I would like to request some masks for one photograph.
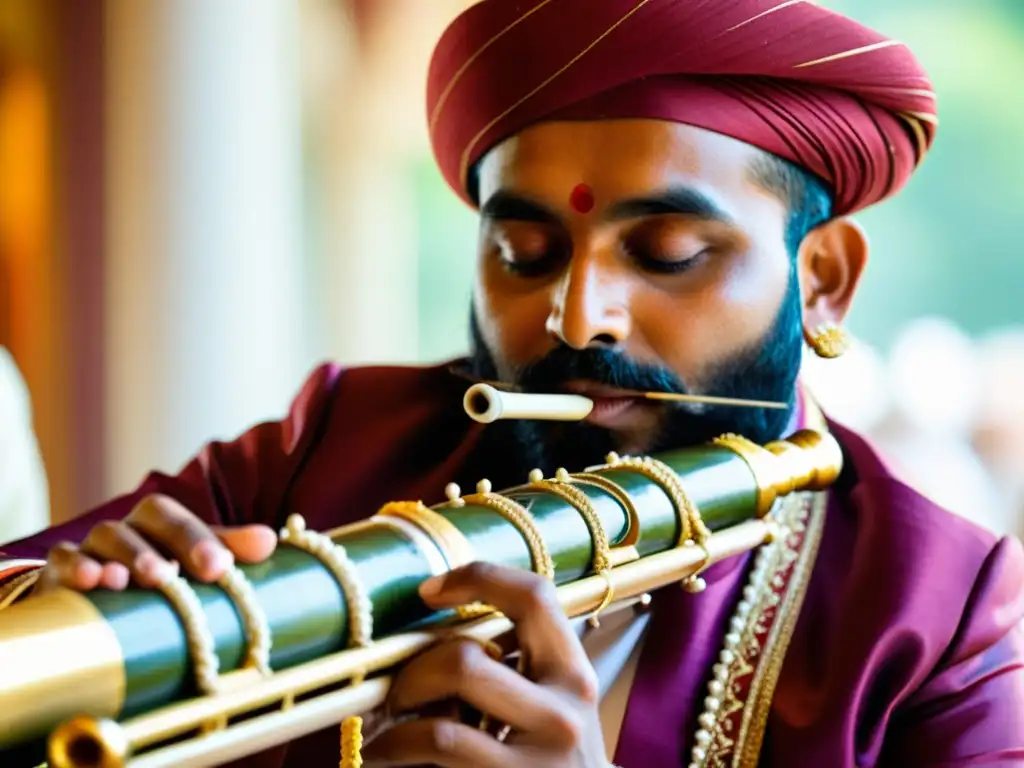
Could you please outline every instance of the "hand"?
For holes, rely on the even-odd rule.
[[[597,708],[598,690],[596,674],[579,640],[557,602],[552,582],[532,573],[478,562],[424,582],[420,591],[424,601],[437,610],[479,601],[496,607],[514,623],[516,640],[525,661],[522,675],[490,656],[482,644],[466,639],[446,640],[410,661],[394,679],[387,704],[388,716],[401,720],[380,734],[371,734],[362,752],[366,767],[431,764],[452,768],[481,768],[527,766],[531,768],[604,768],[608,766]],[[430,708],[455,699],[512,728],[508,737],[502,742],[488,732],[453,719],[431,716]]]
[[[93,527],[80,546],[64,542],[50,550],[46,566],[33,592],[42,592],[57,585],[84,592],[94,589],[124,590],[132,581],[141,587],[152,588],[179,572],[179,565],[193,578],[208,583],[216,582],[237,559],[244,562],[260,562],[272,554],[276,546],[276,537],[270,528],[260,525],[233,527],[211,527],[170,497],[153,495],[145,498],[121,521],[104,521]]]

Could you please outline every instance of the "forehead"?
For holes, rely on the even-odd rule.
[[[480,166],[479,197],[482,203],[498,189],[521,192],[543,197],[553,204],[558,202],[550,196],[571,190],[580,182],[589,185],[599,198],[607,200],[633,196],[672,186],[692,187],[722,201],[749,194],[768,195],[750,178],[749,167],[760,151],[738,140],[687,125],[650,119],[616,119],[588,121],[555,121],[536,124],[496,146],[485,156]]]

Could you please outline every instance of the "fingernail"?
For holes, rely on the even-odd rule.
[[[158,583],[168,576],[167,564],[157,554],[150,552],[145,552],[138,556],[135,562],[134,567],[135,571],[144,578],[152,582]]]
[[[94,561],[88,560],[77,565],[74,576],[76,581],[87,583],[91,585],[100,579],[102,575],[102,566]]]
[[[210,540],[204,540],[195,545],[190,554],[193,563],[196,567],[204,570],[223,571],[232,565],[233,559],[230,553],[218,543]]]
[[[104,576],[108,584],[108,588],[119,591],[127,588],[130,578],[130,574],[127,568],[123,565],[119,563],[109,563],[104,566]]]
[[[434,597],[440,593],[444,585],[444,576],[434,576],[422,582],[419,588],[419,592],[420,596],[425,598],[430,597]]]

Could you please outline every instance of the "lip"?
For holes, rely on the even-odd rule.
[[[569,381],[562,387],[568,393],[581,395],[592,398],[625,398],[636,399],[635,392],[621,389],[586,381]]]
[[[620,428],[629,424],[632,415],[641,407],[641,398],[628,391],[589,382],[567,382],[563,388],[568,393],[585,396],[593,401],[593,409],[584,421],[604,428]]]

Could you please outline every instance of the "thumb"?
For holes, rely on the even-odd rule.
[[[271,528],[264,525],[254,524],[239,526],[215,526],[210,529],[225,546],[238,560],[248,563],[256,563],[264,561],[276,550],[277,536]]]

